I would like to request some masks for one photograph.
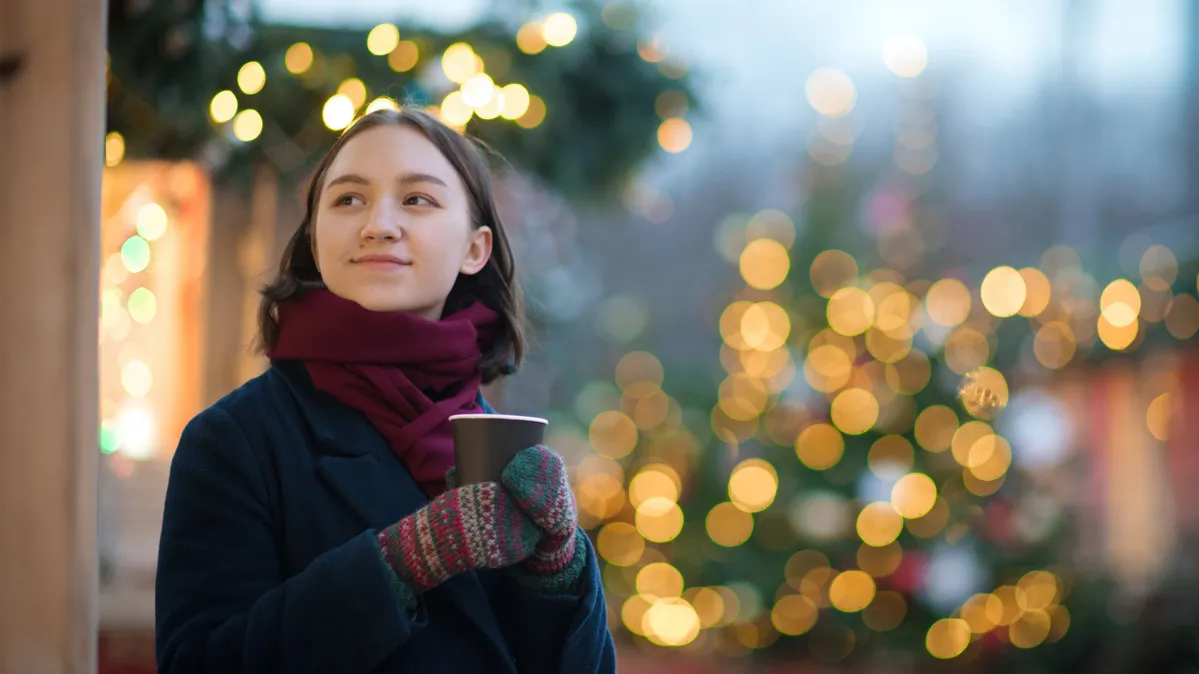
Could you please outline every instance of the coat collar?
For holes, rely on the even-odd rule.
[[[383,438],[358,411],[315,389],[303,364],[294,362],[275,362],[271,367],[283,380],[292,393],[318,442],[318,471],[331,488],[362,518],[368,528],[380,530],[428,504],[428,498],[391,451]],[[441,594],[454,603],[486,634],[506,663],[511,657],[489,604],[489,600],[476,575],[468,572],[455,577],[430,592]],[[479,401],[485,412],[495,413],[480,396]]]
[[[315,389],[307,371],[301,363],[290,361],[278,361],[271,364],[271,369],[278,373],[291,391],[311,429],[325,450],[333,454],[345,456],[360,456],[377,454],[380,449],[387,450],[385,441],[360,412]]]

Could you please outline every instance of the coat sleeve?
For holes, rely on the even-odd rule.
[[[223,674],[332,672],[366,674],[427,624],[427,613],[422,601],[412,613],[403,608],[393,586],[395,578],[383,563],[374,532],[368,531],[318,556],[305,570],[285,579],[278,543],[272,523],[269,492],[261,460],[231,417],[220,408],[211,408],[195,418],[184,431],[170,470],[156,577],[156,656],[160,674]]]
[[[504,599],[499,603],[508,644],[521,674],[614,674],[617,670],[614,643],[608,627],[607,608],[594,549],[585,533],[579,530],[579,540],[583,542],[587,559],[577,595],[547,595],[526,587],[510,579],[504,582]]]

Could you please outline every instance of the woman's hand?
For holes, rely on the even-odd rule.
[[[470,569],[499,568],[514,565],[531,556],[543,534],[533,521],[518,508],[514,500],[500,484],[489,482],[450,489],[438,496],[426,506],[380,532],[378,538],[385,559],[399,578],[409,584],[417,594],[439,585],[452,577]]]
[[[545,446],[534,446],[521,451],[504,469],[501,480],[519,507],[545,534],[532,556],[523,562],[522,568],[537,576],[553,576],[579,566],[575,558],[578,525],[577,504],[571,489],[565,464],[560,456]]]

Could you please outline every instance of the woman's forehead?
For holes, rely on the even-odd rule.
[[[330,165],[329,172],[330,177],[337,173],[352,171],[376,180],[389,178],[399,173],[418,172],[426,173],[441,177],[448,184],[457,177],[455,169],[450,162],[424,133],[410,126],[386,125],[363,130],[347,140],[339,150]]]

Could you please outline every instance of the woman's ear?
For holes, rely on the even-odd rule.
[[[482,226],[471,231],[467,250],[459,272],[466,275],[475,275],[483,269],[489,260],[492,251],[493,235],[491,228],[486,226]]]

